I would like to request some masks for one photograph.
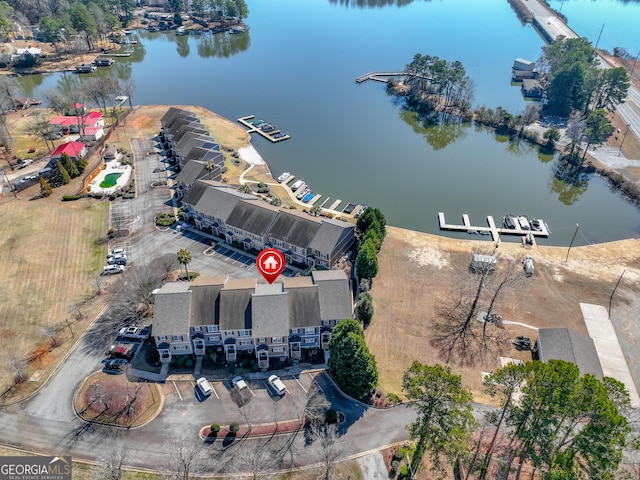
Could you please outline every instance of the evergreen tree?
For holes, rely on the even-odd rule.
[[[365,327],[369,325],[373,316],[374,312],[374,308],[371,294],[368,292],[363,292],[359,294],[359,299],[356,305],[356,314],[358,319],[363,323]]]
[[[364,339],[364,333],[358,322],[352,319],[348,319],[340,321],[335,328],[329,344],[329,350],[330,354],[328,364],[330,375],[343,392],[357,399],[366,401],[378,383],[378,372],[375,358],[369,351]]]
[[[430,366],[414,361],[410,368],[404,373],[402,387],[411,403],[418,408],[418,419],[409,426],[410,436],[418,441],[411,462],[412,471],[416,472],[420,467],[424,454],[429,453],[433,467],[440,478],[444,478],[444,467],[442,463],[442,454],[452,463],[464,456],[468,449],[468,443],[473,429],[476,425],[471,404],[472,396],[462,385],[461,377],[452,373],[449,367],[438,365]]]
[[[374,278],[378,272],[378,263],[376,247],[371,239],[369,239],[363,243],[356,258],[355,264],[359,278]]]
[[[56,161],[57,176],[61,184],[68,184],[71,180],[71,178],[69,174],[65,168],[59,160]]]
[[[45,178],[40,178],[40,191],[42,196],[45,197],[49,196],[52,193],[53,189],[49,183]]]
[[[71,178],[75,178],[79,175],[79,171],[75,163],[67,153],[62,153],[61,160],[62,164],[68,173]]]
[[[381,239],[383,239],[386,235],[386,218],[378,208],[367,207],[367,208],[359,217],[356,225],[358,229],[363,235],[367,233],[373,222],[376,221],[379,225],[380,229]]]

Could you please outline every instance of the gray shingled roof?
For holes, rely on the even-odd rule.
[[[216,164],[221,166],[224,162],[224,155],[219,150],[219,148],[211,148],[193,147],[184,157],[185,162],[193,160],[204,161],[211,161]]]
[[[153,321],[153,332],[154,336],[160,336],[183,335],[188,333],[189,329],[191,302],[191,293],[188,282],[174,282],[166,284],[155,292],[154,318]]]
[[[261,337],[282,336],[286,338],[289,332],[289,323],[288,292],[284,291],[282,283],[266,284],[262,283],[258,283],[255,288],[255,292],[252,297],[252,335],[255,337]]]
[[[554,359],[567,361],[577,365],[581,374],[589,373],[600,379],[604,376],[595,345],[591,337],[576,332],[566,328],[547,328],[538,330],[538,337],[537,342],[539,359],[544,362]]]
[[[355,227],[350,223],[332,220],[323,220],[312,241],[309,246],[309,248],[323,252],[331,253],[335,247],[339,244],[344,237],[348,235],[353,236]]]
[[[353,301],[348,278],[343,270],[327,270],[323,271],[312,271],[312,277],[314,284],[318,286],[319,291],[320,309],[320,314],[321,320],[340,320],[353,317]]]
[[[198,179],[209,174],[205,167],[206,163],[197,161],[190,161],[184,164],[180,172],[176,177],[176,181],[180,182],[186,185],[189,185],[193,183]]]
[[[307,216],[306,218],[283,210],[281,210],[269,231],[268,235],[273,238],[278,239],[303,248],[307,248],[314,237],[320,226],[319,220],[314,220]]]
[[[255,199],[255,196],[241,193],[234,188],[217,182],[211,182],[203,180],[198,180],[183,199],[183,203],[193,205],[196,211],[222,220],[226,223],[229,215],[235,207],[238,202],[245,199]]]
[[[319,290],[317,286],[312,284],[310,279],[306,277],[309,280],[306,285],[285,282],[289,298],[289,320],[291,328],[301,328],[321,325]]]
[[[266,204],[260,200],[257,199],[238,202],[230,214],[226,221],[230,225],[244,230],[256,235],[264,236],[278,214],[279,209]]]
[[[174,150],[184,158],[194,147],[211,148],[215,149],[218,145],[212,137],[200,134],[195,135],[191,135],[187,134],[178,142],[174,144]]]
[[[251,329],[251,300],[255,289],[256,279],[242,279],[238,280],[229,280],[220,292],[220,315],[219,322],[221,330]]]
[[[165,127],[169,125],[174,119],[180,116],[191,115],[195,116],[195,114],[186,110],[175,107],[170,107],[160,120],[162,126]]]
[[[211,325],[218,324],[219,312],[219,292],[223,287],[228,278],[227,276],[211,277],[200,277],[191,284],[191,290],[192,294],[191,301],[191,311],[190,326],[203,325]]]
[[[172,143],[177,144],[185,135],[194,134],[206,135],[209,134],[204,125],[196,122],[180,123],[176,122],[172,128],[167,132],[166,136]]]

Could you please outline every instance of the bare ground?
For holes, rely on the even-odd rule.
[[[414,359],[430,364],[443,363],[430,345],[437,309],[444,299],[456,293],[460,275],[466,275],[473,249],[493,250],[491,242],[459,240],[389,227],[388,234],[379,256],[380,270],[372,288],[375,310],[374,319],[366,331],[367,343],[378,361],[381,388],[401,395],[401,375]],[[607,306],[614,287],[623,271],[625,276],[616,293],[616,304],[619,309],[626,309],[626,315],[639,315],[640,307],[636,298],[640,290],[640,242],[636,239],[572,248],[566,264],[567,248],[543,246],[527,251],[517,243],[501,243],[497,252],[501,262],[516,262],[519,266],[527,254],[533,257],[536,269],[533,277],[524,280],[523,288],[507,292],[498,302],[495,309],[504,319],[538,327],[566,327],[587,334],[578,303],[585,302]],[[499,359],[489,359],[467,369],[452,364],[452,370],[462,375],[465,384],[479,401],[488,401],[482,391],[481,372],[492,372],[501,366]],[[511,341],[517,335],[525,335],[535,340],[536,330],[518,326],[506,326]],[[531,360],[531,352],[516,351],[508,341],[504,346],[507,357]]]

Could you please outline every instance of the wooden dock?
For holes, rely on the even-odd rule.
[[[343,201],[339,199],[338,199],[330,205],[329,210],[336,210],[336,207]]]
[[[308,205],[312,206],[317,202],[318,202],[322,195],[318,194],[316,194],[308,203]]]
[[[438,212],[439,225],[441,230],[460,231],[466,232],[472,234],[490,234],[493,240],[497,245],[500,241],[500,235],[514,235],[525,236],[531,233],[534,238],[534,245],[536,236],[545,237],[549,237],[549,232],[545,222],[540,219],[540,230],[524,230],[520,228],[510,229],[496,226],[493,216],[487,216],[487,222],[488,226],[476,226],[472,225],[468,214],[462,214],[463,225],[446,224],[445,216],[443,212]]]
[[[273,130],[268,132],[264,132],[261,128],[255,126],[250,123],[249,120],[254,119],[256,115],[251,115],[249,116],[242,117],[236,120],[248,129],[246,130],[250,133],[258,133],[263,137],[274,143],[290,139],[291,138],[289,134],[287,134],[278,138],[274,138],[273,136],[282,132],[279,130]]]

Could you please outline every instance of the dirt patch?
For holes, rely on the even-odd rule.
[[[457,294],[461,276],[468,275],[468,266],[474,249],[493,249],[490,242],[455,239],[388,227],[388,234],[379,256],[379,273],[373,284],[372,292],[375,310],[373,321],[365,333],[370,350],[375,354],[380,372],[380,387],[386,391],[401,394],[401,379],[404,371],[414,359],[430,364],[443,363],[430,345],[433,334],[433,325],[438,319],[438,307],[443,300]],[[624,279],[618,292],[620,298],[631,298],[640,292],[640,242],[635,239],[571,248],[569,261],[565,263],[567,247],[543,247],[527,250],[515,243],[502,243],[497,252],[500,262],[515,262],[520,266],[526,254],[533,257],[536,269],[533,277],[524,279],[519,289],[507,292],[499,298],[494,310],[506,319],[539,328],[552,327],[569,327],[581,333],[587,333],[579,305],[580,301],[608,306],[612,290],[624,270]],[[497,370],[501,365],[499,359],[489,359],[469,368],[452,365],[453,372],[462,375],[464,384],[471,389],[477,401],[489,401],[482,391],[481,373]],[[518,325],[506,325],[509,341],[503,346],[507,357],[531,361],[530,351],[517,351],[509,342],[519,335],[536,338],[536,330]],[[635,310],[629,307],[629,315]],[[629,302],[622,299],[623,306]]]
[[[75,397],[75,410],[84,421],[105,423],[114,425],[130,427],[140,425],[152,418],[160,411],[162,405],[159,387],[155,384],[129,382],[127,375],[108,375],[104,373],[98,372],[87,379],[80,388]]]

